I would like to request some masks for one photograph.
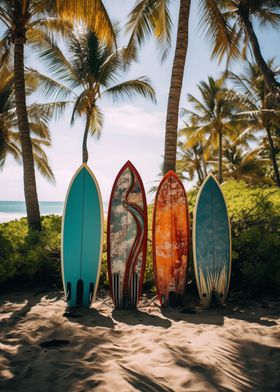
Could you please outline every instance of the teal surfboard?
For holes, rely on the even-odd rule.
[[[101,195],[97,181],[95,177],[87,165],[83,164],[74,175],[70,184],[66,198],[65,203],[62,224],[62,274],[65,296],[69,307],[82,306],[89,307],[95,296],[97,290],[103,243],[103,211]]]
[[[197,197],[194,213],[193,224],[193,244],[194,266],[197,285],[201,301],[204,306],[209,306],[212,300],[221,304],[225,302],[230,282],[231,266],[231,234],[230,225],[226,203],[220,186],[213,175],[211,173],[203,183]]]

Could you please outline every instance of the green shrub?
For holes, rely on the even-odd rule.
[[[274,294],[280,291],[280,189],[275,187],[265,188],[250,187],[243,182],[229,181],[223,185],[223,190],[227,202],[232,228],[232,270],[231,289],[242,289],[252,293],[259,293]]]
[[[13,280],[23,285],[27,285],[33,282],[59,282],[60,278],[60,242],[61,218],[57,216],[47,216],[42,218],[43,229],[40,233],[32,231],[28,232],[26,218],[6,223],[0,225],[0,283]]]

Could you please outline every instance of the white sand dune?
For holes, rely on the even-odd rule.
[[[280,302],[264,301],[259,304],[246,304],[242,306],[231,303],[224,309],[202,310],[200,307],[170,310],[162,310],[153,302],[144,299],[138,311],[115,311],[109,298],[98,298],[91,310],[76,310],[70,314],[66,312],[66,305],[60,293],[51,292],[38,294],[30,293],[7,294],[1,298],[0,331],[0,391],[38,391],[42,392],[63,391],[141,391],[145,392],[192,391],[280,391]]]

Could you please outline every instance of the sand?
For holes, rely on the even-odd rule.
[[[68,314],[61,292],[26,292],[1,295],[0,304],[0,391],[49,391],[115,391],[119,392],[126,391],[164,392],[171,391],[280,391],[280,301],[264,300],[258,303],[247,302],[240,304],[229,302],[226,308],[203,310],[200,306],[196,306],[167,310],[160,309],[155,301],[144,298],[138,311],[117,311],[113,309],[110,297],[98,297],[92,309],[78,310]]]

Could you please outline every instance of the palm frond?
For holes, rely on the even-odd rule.
[[[107,95],[111,96],[114,101],[125,99],[123,98],[132,99],[136,95],[140,95],[151,100],[154,103],[156,103],[156,99],[155,92],[153,88],[150,83],[149,79],[145,77],[140,77],[140,78],[123,82],[119,84],[109,88],[100,95]]]
[[[34,154],[34,162],[36,167],[42,176],[52,183],[55,183],[55,177],[53,172],[48,162],[44,158],[39,155],[35,153]]]
[[[64,20],[71,20],[82,21],[89,27],[94,31],[105,41],[111,46],[116,44],[114,29],[106,9],[102,1],[100,0],[83,1],[79,0],[57,0],[57,7],[58,15]]]
[[[219,7],[219,2],[215,0],[200,0],[200,14],[201,16],[200,29],[205,32],[205,36],[209,39],[211,44],[213,48],[212,54],[212,58],[218,57],[220,62],[226,53],[230,59],[238,60],[240,56],[240,52],[237,38],[236,34],[231,27],[227,22],[222,13]]]
[[[37,86],[37,93],[41,94],[42,96],[47,97],[51,100],[65,100],[69,99],[74,96],[75,96],[75,92],[70,88],[46,75],[44,75],[33,69],[29,68],[29,72],[30,78],[32,77],[36,80]]]
[[[98,138],[100,138],[103,125],[104,118],[103,114],[100,109],[96,106],[95,105],[90,114],[90,119],[89,128],[90,134],[97,137]]]

